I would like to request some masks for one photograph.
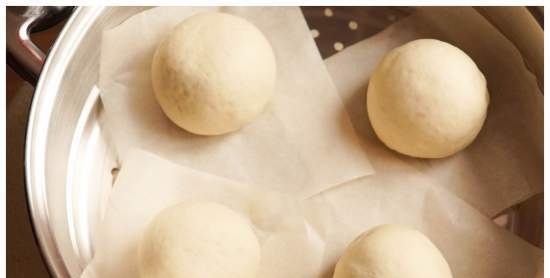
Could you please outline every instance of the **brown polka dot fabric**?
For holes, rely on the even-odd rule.
[[[311,31],[312,36],[315,40],[322,57],[326,58],[340,51],[353,44],[371,36],[381,31],[394,22],[399,20],[407,16],[412,12],[412,8],[406,7],[355,7],[343,6],[331,7],[306,6],[301,8]]]

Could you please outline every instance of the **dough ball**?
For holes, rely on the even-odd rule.
[[[152,62],[152,82],[156,98],[165,114],[177,125],[190,132],[202,135],[219,135],[237,130],[249,123],[261,112],[272,97],[276,79],[276,65],[274,53],[269,42],[257,28],[245,19],[224,13],[204,12],[190,17],[175,27],[168,36],[158,46]]]
[[[447,43],[433,39],[420,39],[408,43],[389,52],[376,68],[370,80],[367,95],[367,110],[373,129],[382,142],[391,149],[410,156],[424,158],[440,158],[452,155],[469,145],[476,137],[485,121],[489,99],[485,77],[469,56],[459,49]]]
[[[231,278],[254,278],[258,269],[260,261],[260,247],[256,236],[247,220],[233,211],[221,205],[213,203],[188,203],[169,207],[160,212],[148,226],[139,246],[139,270],[141,278],[217,278],[222,277]]]
[[[364,233],[354,240],[347,248],[344,254],[337,263],[334,275],[335,278],[452,278],[452,273],[445,259],[435,245],[425,236],[420,232],[403,226],[395,225],[381,225],[366,233]]]

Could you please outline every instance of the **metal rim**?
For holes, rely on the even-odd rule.
[[[54,236],[49,218],[46,188],[45,168],[47,133],[57,91],[56,89],[62,80],[62,74],[52,74],[65,69],[75,49],[86,32],[93,22],[94,15],[102,11],[105,7],[79,7],[70,18],[54,44],[43,68],[31,105],[27,126],[25,148],[25,180],[28,206],[32,225],[41,253],[51,274],[56,277],[69,277],[69,272],[62,257]]]

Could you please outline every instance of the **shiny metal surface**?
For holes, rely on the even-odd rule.
[[[130,16],[145,9],[141,7],[83,7],[76,10],[49,54],[36,89],[29,120],[27,135],[25,164],[28,198],[35,229],[41,248],[52,273],[55,277],[78,277],[93,255],[93,232],[102,215],[113,180],[112,170],[118,168],[116,152],[111,148],[109,136],[105,131],[102,106],[96,86],[98,79],[101,31],[117,25]],[[518,206],[502,214],[496,222],[516,232],[521,231],[522,222],[517,220],[525,215]],[[532,209],[540,209],[536,206],[527,206]]]
[[[45,60],[45,55],[30,39],[30,33],[35,30],[45,29],[69,16],[73,7],[62,7],[52,6],[48,7],[42,6],[30,6],[28,7],[8,7],[6,13],[6,44],[8,55],[11,59],[8,60],[10,65],[14,68],[30,82],[35,85]]]
[[[100,217],[100,213],[111,185],[111,170],[116,165],[115,156],[101,127],[101,104],[95,84],[98,78],[99,46],[100,37],[103,30],[116,25],[131,15],[144,9],[139,7],[123,8],[84,7],[77,9],[50,52],[37,86],[31,109],[27,133],[25,163],[27,191],[34,228],[45,258],[53,275],[57,277],[78,277],[84,267],[91,257],[92,251],[92,237],[91,232]]]

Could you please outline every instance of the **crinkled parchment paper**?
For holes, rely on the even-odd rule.
[[[397,178],[411,173],[405,165],[412,166],[428,179],[452,192],[486,215],[491,216],[543,190],[543,96],[532,73],[527,69],[518,50],[483,17],[471,7],[441,7],[437,8],[421,8],[412,16],[396,23],[379,34],[352,46],[326,60],[327,67],[342,97],[355,128],[366,145],[370,159],[377,173],[392,169],[401,169],[392,173]],[[456,45],[472,57],[487,79],[491,99],[486,122],[477,139],[466,149],[449,158],[432,160],[406,157],[388,149],[378,140],[369,123],[365,103],[366,91],[370,75],[378,62],[388,51],[407,42],[419,38],[436,38]],[[409,183],[411,187],[417,184]]]
[[[146,224],[163,208],[180,202],[201,200],[217,202],[226,205],[250,219],[260,240],[262,248],[261,271],[257,277],[331,277],[333,266],[347,245],[362,232],[382,223],[399,223],[419,229],[432,239],[441,250],[451,266],[455,278],[514,278],[533,277],[542,259],[542,251],[496,225],[460,199],[418,175],[395,175],[390,171],[360,179],[330,190],[301,202],[277,193],[238,183],[178,165],[146,152],[134,151],[128,156],[117,179],[107,207],[105,217],[96,234],[94,259],[82,277],[88,278],[137,277],[137,255],[136,248]],[[409,183],[419,184],[412,187]]]
[[[101,88],[125,95],[115,102],[104,96],[107,111],[110,101],[111,117],[125,117],[130,112],[152,110],[135,119],[125,120],[114,118],[113,122],[127,124],[128,128],[114,128],[122,155],[132,146],[142,146],[174,161],[205,172],[200,172],[141,151],[123,155],[122,167],[106,210],[105,218],[97,233],[94,258],[84,277],[134,277],[136,273],[136,244],[145,225],[162,208],[185,200],[208,200],[222,203],[247,216],[253,224],[262,244],[263,256],[260,277],[331,277],[334,265],[346,246],[362,232],[382,223],[404,224],[421,230],[437,245],[447,259],[456,278],[492,278],[533,277],[542,273],[542,251],[493,223],[486,215],[492,215],[534,193],[542,190],[542,167],[542,118],[542,98],[533,77],[523,66],[517,52],[473,10],[468,8],[439,8],[423,10],[372,38],[351,47],[329,59],[327,65],[340,90],[347,109],[376,169],[376,174],[356,179],[302,201],[258,187],[264,181],[282,181],[276,177],[247,176],[251,161],[241,161],[239,157],[220,155],[231,162],[217,161],[212,154],[242,152],[242,156],[253,158],[254,151],[268,157],[280,154],[262,149],[255,143],[274,135],[267,130],[265,135],[249,131],[270,120],[276,123],[272,130],[293,119],[292,125],[284,127],[285,132],[308,120],[296,121],[297,113],[278,118],[276,101],[256,123],[231,136],[206,138],[207,143],[198,143],[205,138],[192,136],[170,126],[158,108],[142,108],[152,101],[150,94],[142,91],[138,94],[149,101],[128,98],[130,92],[126,85],[132,84],[133,93],[139,92],[141,86],[150,86],[147,75],[139,71],[141,60],[130,57],[108,76],[117,77]],[[464,49],[477,63],[487,77],[492,100],[486,125],[473,145],[451,158],[436,160],[411,159],[391,152],[378,141],[370,129],[365,111],[364,96],[370,72],[385,52],[405,42],[419,37],[434,37],[448,41]],[[266,16],[259,7],[256,13],[245,16],[260,27],[269,38],[267,28],[286,24],[288,13],[300,13],[294,8],[269,8],[281,16],[262,21]],[[302,41],[310,40],[310,34],[288,27],[283,30],[296,41],[294,46],[287,46],[287,52],[295,61],[312,54],[310,41],[304,51]],[[304,172],[306,165],[291,159],[296,154],[283,150],[282,155],[288,154],[289,168],[283,167],[281,177],[302,181],[309,180],[309,174],[328,174]],[[324,106],[309,107],[310,103],[303,103],[305,110],[328,106],[332,114],[345,113],[334,106],[334,96],[327,94]],[[160,23],[153,22],[140,26],[143,33],[155,36],[150,25],[161,25],[169,19],[157,19]],[[341,164],[329,171],[339,171],[349,166],[345,161],[334,160],[333,153],[319,153]],[[267,167],[265,156],[253,170],[268,172]],[[210,174],[256,182],[246,185]],[[281,144],[293,144],[294,137],[279,137]],[[279,71],[297,78],[298,72],[286,72],[279,62]],[[155,138],[150,132],[153,125],[164,126],[152,129],[162,131]],[[304,79],[294,80],[304,86],[315,79]],[[152,52],[154,48],[148,41],[140,45]],[[189,144],[173,144],[171,140],[194,141]],[[203,150],[212,161],[201,160]],[[255,134],[250,141],[243,138],[244,134]],[[230,167],[233,172],[225,173],[221,166]],[[190,152],[193,161],[181,157]],[[231,12],[241,12],[248,9],[232,8]],[[309,75],[321,70],[311,67]],[[310,96],[320,96],[321,91],[314,91]],[[164,143],[161,151],[153,144]],[[287,193],[295,193],[291,187],[285,187]],[[340,114],[340,121],[347,122],[346,117]],[[270,38],[276,50],[279,45]],[[182,148],[181,156],[173,154]],[[324,115],[325,122],[333,117]],[[326,128],[322,122],[316,128]],[[221,146],[228,142],[232,148]],[[302,145],[305,138],[297,138]],[[317,138],[305,137],[314,142]]]
[[[130,152],[125,161],[115,184],[108,203],[104,219],[96,234],[95,256],[81,277],[90,278],[104,278],[139,277],[137,269],[138,264],[137,247],[142,234],[146,226],[161,209],[181,202],[192,201],[211,201],[226,205],[250,220],[261,244],[261,261],[258,277],[291,278],[316,277],[324,252],[324,244],[306,221],[300,210],[300,205],[298,201],[274,192],[248,186],[178,165],[147,152],[136,150]]]
[[[381,224],[390,223],[401,224],[416,228],[426,234],[441,251],[451,267],[454,278],[517,278],[534,277],[537,272],[542,270],[543,251],[533,246],[511,233],[496,225],[492,221],[446,190],[419,175],[409,175],[388,171],[360,179],[327,191],[306,201],[305,206],[308,211],[308,219],[326,244],[321,277],[330,278],[335,264],[349,243],[362,232]],[[407,246],[403,246],[403,252],[407,252]]]
[[[300,197],[307,197],[335,185],[373,173],[365,151],[357,137],[340,98],[319,54],[299,7],[198,8],[182,7],[158,7],[137,14],[118,26],[105,32],[101,46],[100,83],[101,96],[108,120],[108,128],[113,138],[116,148],[123,160],[131,147],[143,148],[182,165],[250,184],[260,185]],[[150,77],[150,64],[156,46],[172,27],[190,15],[205,10],[218,10],[246,18],[261,30],[273,46],[277,63],[277,81],[274,98],[264,113],[248,126],[232,134],[209,137],[193,135],[179,128],[166,118],[153,96]]]

